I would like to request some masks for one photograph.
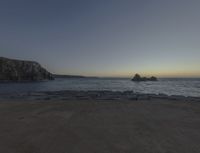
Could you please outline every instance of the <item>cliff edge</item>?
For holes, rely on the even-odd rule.
[[[32,61],[27,61],[11,59],[0,57],[0,81],[34,81],[49,80],[53,80],[54,78],[52,74],[42,67],[39,63]]]

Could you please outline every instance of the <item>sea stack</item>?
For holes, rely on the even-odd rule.
[[[132,80],[133,81],[139,82],[142,81],[157,81],[157,78],[153,76],[149,78],[145,77],[141,77],[139,74],[135,74],[135,75]]]
[[[3,58],[5,57],[0,57],[0,81],[34,81],[49,80],[53,80],[54,78],[52,74],[42,67],[39,63],[32,61],[26,61],[13,59]]]

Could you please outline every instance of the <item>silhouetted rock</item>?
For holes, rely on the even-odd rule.
[[[141,81],[142,78],[141,77],[139,74],[135,74],[134,79],[133,77],[132,81]]]
[[[135,75],[132,80],[133,81],[139,82],[142,81],[157,81],[157,78],[153,76],[149,78],[143,77],[142,78],[139,74],[135,74]]]
[[[157,81],[157,78],[153,76],[148,80],[153,81]]]
[[[0,81],[31,81],[48,80],[52,80],[54,79],[51,73],[50,73],[36,62],[30,61],[26,61],[10,59],[2,57],[0,57]]]

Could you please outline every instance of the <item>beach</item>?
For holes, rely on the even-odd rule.
[[[200,0],[151,0],[92,0],[0,0],[0,140],[0,153],[200,153],[200,45]]]
[[[28,96],[21,95],[15,96],[1,96],[0,103],[0,152],[5,153],[69,153],[131,153],[135,152],[140,153],[200,153],[200,107],[199,98],[170,97],[163,95],[144,95],[140,96],[130,93],[121,93],[124,97],[117,96],[117,92],[110,92],[110,98],[101,92],[94,94],[82,92],[65,92],[39,93],[33,93]],[[72,97],[66,96],[67,93]]]

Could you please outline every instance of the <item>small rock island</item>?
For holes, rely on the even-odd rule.
[[[0,57],[0,81],[34,81],[49,80],[53,80],[54,78],[52,74],[42,67],[39,63],[32,61],[26,61],[13,59],[3,58],[5,57]]]
[[[157,78],[153,76],[149,78],[145,77],[141,77],[139,74],[135,74],[135,75],[132,80],[133,81],[137,82],[144,81],[157,81]]]

